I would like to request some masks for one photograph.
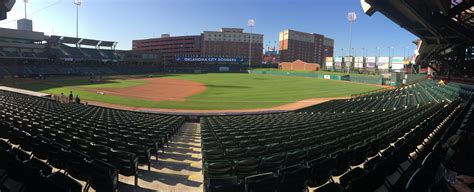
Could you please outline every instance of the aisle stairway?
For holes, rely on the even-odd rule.
[[[139,188],[135,191],[156,191],[179,192],[203,192],[203,177],[201,173],[202,169],[200,135],[200,127],[199,123],[184,123],[178,134],[173,139],[169,146],[165,148],[165,153],[160,152],[158,160],[152,160],[151,171],[147,171],[147,166],[140,166],[139,177]],[[133,185],[133,177],[127,177],[120,175],[119,191],[134,191],[135,187]]]

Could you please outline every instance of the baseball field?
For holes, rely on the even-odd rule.
[[[97,102],[118,105],[136,107],[171,109],[214,110],[241,109],[255,109],[275,107],[311,98],[330,98],[349,97],[353,94],[379,89],[380,87],[364,84],[360,84],[343,81],[330,80],[302,77],[291,77],[251,74],[214,74],[178,74],[135,76],[105,76],[101,82],[91,82],[89,77],[65,77],[49,78],[45,80],[15,80],[12,86],[25,89],[58,95],[62,93],[68,95],[70,91],[78,95],[84,101]]]

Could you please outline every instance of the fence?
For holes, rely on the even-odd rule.
[[[344,80],[349,81],[350,79],[348,75],[340,76],[342,75],[329,75],[317,73],[309,73],[295,72],[279,71],[275,71],[257,70],[251,70],[250,73],[253,74],[267,74],[271,75],[288,76],[293,76],[308,77],[324,79],[340,80]]]

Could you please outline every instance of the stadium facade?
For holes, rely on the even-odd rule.
[[[323,35],[314,33],[312,34],[288,29],[279,33],[279,42],[280,60],[283,62],[291,62],[299,59],[306,62],[313,63],[324,64],[325,58],[333,55],[334,45],[334,40],[326,37]]]

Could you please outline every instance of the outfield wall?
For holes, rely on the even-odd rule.
[[[322,73],[314,72],[309,73],[293,71],[285,71],[263,70],[251,70],[250,73],[255,74],[265,74],[285,76],[294,76],[307,77],[324,79],[341,80],[350,81],[367,84],[384,85],[384,80],[382,75],[362,75],[356,74],[340,75],[326,74]],[[400,81],[404,78],[406,79],[406,84],[409,84],[418,80],[426,77],[426,74],[406,74],[405,78],[403,76],[398,73],[392,73],[391,78],[399,77],[396,79],[392,79],[390,86],[397,86],[401,85],[402,81]],[[397,81],[399,83],[393,83]]]
[[[345,80],[349,81],[349,75],[339,76],[341,75],[328,75],[317,73],[306,73],[294,72],[280,71],[276,71],[256,70],[251,70],[250,73],[255,74],[267,74],[272,75],[287,76],[291,76],[308,77],[324,79],[341,80]]]
[[[267,74],[271,75],[290,76],[294,76],[307,77],[325,79],[338,80],[351,81],[369,84],[374,84],[381,85],[382,83],[382,77],[380,76],[376,76],[372,77],[368,76],[367,77],[363,76],[347,75],[337,75],[317,73],[318,72],[312,73],[291,72],[283,71],[275,71],[257,70],[253,70],[249,73],[256,74]]]

